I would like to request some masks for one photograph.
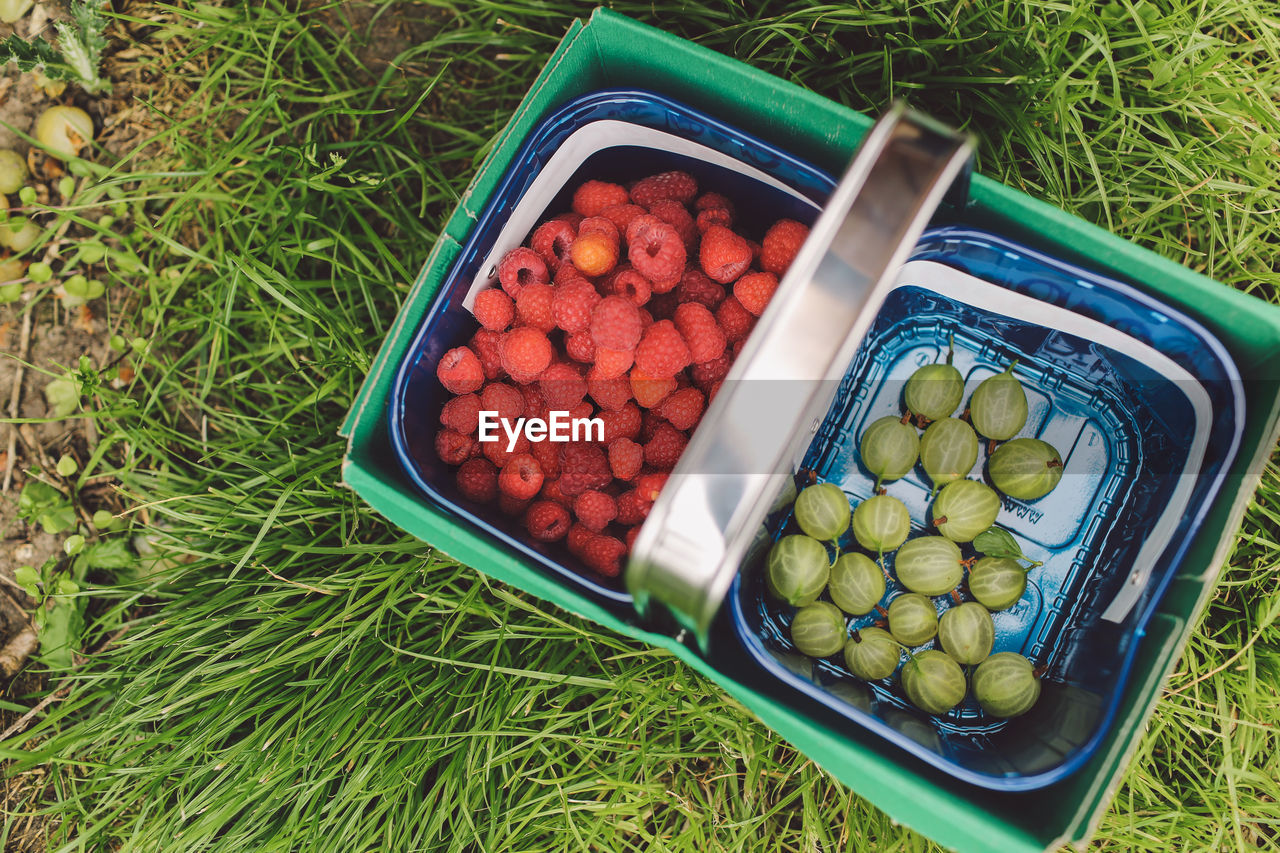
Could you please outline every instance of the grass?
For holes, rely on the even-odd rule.
[[[90,659],[69,677],[72,690],[28,731],[0,747],[13,772],[41,771],[35,799],[7,819],[36,808],[48,816],[49,850],[937,850],[852,794],[670,656],[621,639],[444,559],[381,521],[340,485],[338,425],[430,244],[495,136],[581,4],[472,2],[375,3],[350,26],[333,6],[246,4],[141,7],[122,13],[142,46],[133,73],[147,74],[152,142],[118,165],[115,178],[133,201],[142,272],[119,276],[129,294],[114,307],[151,346],[130,387],[99,390],[92,410],[135,526],[163,558],[134,578],[98,576]],[[864,3],[812,7],[712,2],[617,3],[615,7],[861,109],[877,110],[895,94],[979,135],[981,170],[1234,286],[1278,302],[1280,19],[1266,2],[1056,3]],[[1233,555],[1092,847],[1101,851],[1280,849],[1280,623],[1280,476],[1273,464],[1248,512]],[[378,61],[369,39],[401,46],[390,63]]]

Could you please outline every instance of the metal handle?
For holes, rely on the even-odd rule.
[[[838,383],[875,317],[892,282],[948,189],[965,190],[973,150],[968,138],[895,104],[869,131],[681,457],[636,540],[625,577],[641,617],[650,616],[655,599],[706,648],[710,625],[768,512],[785,488],[835,395]]]

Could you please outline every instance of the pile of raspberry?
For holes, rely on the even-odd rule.
[[[509,252],[497,267],[501,286],[478,293],[473,310],[480,327],[467,345],[447,351],[436,367],[438,379],[453,396],[442,409],[435,447],[441,460],[457,467],[456,482],[463,497],[520,518],[534,541],[561,542],[589,569],[616,578],[644,519],[752,328],[808,234],[807,225],[779,219],[757,244],[735,230],[735,206],[721,194],[700,191],[692,175],[674,171],[649,176],[628,186],[591,179],[575,191],[571,211],[547,220],[534,231],[527,245]],[[531,442],[522,434],[512,451],[501,428],[498,441],[477,441],[480,410],[495,411],[513,423],[521,416],[548,419],[550,410],[567,411],[572,418],[600,418],[604,424],[604,442]]]

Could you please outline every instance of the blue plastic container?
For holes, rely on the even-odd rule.
[[[974,285],[964,302],[924,286],[905,284],[892,291],[857,355],[804,463],[819,479],[840,485],[854,504],[872,496],[875,478],[861,465],[857,442],[871,421],[901,411],[902,384],[918,366],[943,359],[954,340],[954,363],[966,379],[966,401],[978,383],[1018,359],[1015,375],[1028,395],[1030,414],[1020,436],[1041,437],[1061,451],[1064,479],[1052,493],[1036,501],[1005,500],[996,524],[1013,533],[1027,556],[1044,564],[1029,573],[1027,591],[1015,607],[994,614],[997,651],[1017,651],[1045,668],[1044,697],[1028,715],[1009,721],[986,717],[972,697],[942,719],[920,714],[906,701],[894,678],[868,686],[849,675],[839,654],[809,666],[787,639],[791,612],[766,595],[761,558],[746,567],[730,597],[738,636],[760,667],[801,696],[874,729],[925,760],[971,783],[1004,790],[1027,790],[1056,782],[1086,761],[1115,715],[1140,635],[1219,487],[1238,446],[1243,406],[1238,374],[1222,346],[1197,323],[1128,288],[981,232],[945,227],[927,232],[900,281],[928,278],[933,262],[1000,285],[1005,294],[1033,296],[1052,317],[1051,305],[1070,313],[1048,327],[970,304],[980,295],[1016,315],[1026,306]],[[912,538],[925,532],[932,484],[919,466],[905,478],[886,484],[887,493],[903,500],[913,516]],[[874,612],[851,620],[851,630],[873,624],[883,617]],[[983,441],[972,477],[980,477],[988,452]],[[1109,332],[1125,330],[1115,350],[1102,341]],[[799,532],[784,514],[776,535]],[[892,580],[881,606],[905,590]],[[957,602],[943,596],[934,600],[940,614]],[[1153,369],[1162,354],[1164,373]],[[848,534],[841,545],[857,548]]]
[[[996,285],[1011,293],[1110,327],[1169,359],[1208,402],[1211,416],[1195,431],[1195,408],[1170,380],[1124,352],[908,283],[892,293],[854,361],[805,465],[858,500],[869,496],[873,480],[859,464],[855,447],[866,423],[897,409],[901,383],[917,364],[936,359],[954,334],[957,362],[972,386],[1016,357],[1033,410],[1025,435],[1042,434],[1062,450],[1069,478],[1050,496],[1022,507],[1009,501],[999,519],[1044,566],[1032,573],[1029,593],[1015,609],[997,615],[997,650],[1019,650],[1047,668],[1043,697],[1030,715],[1008,722],[986,719],[971,702],[941,720],[914,712],[893,685],[859,683],[837,659],[811,664],[791,648],[785,631],[790,615],[764,596],[758,563],[746,565],[724,608],[710,661],[736,677],[763,679],[800,709],[845,718],[966,782],[1000,790],[1026,790],[1050,784],[1085,762],[1114,716],[1141,632],[1218,487],[1239,441],[1241,406],[1237,375],[1225,352],[1200,326],[1124,285],[1099,278],[981,232],[946,227],[927,232],[912,260]],[[454,486],[453,470],[435,458],[433,442],[441,409],[449,396],[435,378],[434,366],[445,350],[465,344],[477,327],[467,307],[475,290],[491,282],[497,257],[527,235],[507,226],[568,209],[572,189],[589,178],[623,181],[678,167],[694,174],[702,186],[737,200],[740,223],[755,240],[778,217],[812,221],[835,182],[830,176],[707,116],[647,92],[625,91],[585,95],[552,114],[524,144],[427,313],[395,380],[389,407],[390,441],[406,475],[429,501],[529,559],[558,582],[576,588],[623,618],[636,619],[622,582],[593,576],[562,548],[527,541],[518,521],[464,501]],[[918,472],[888,487],[906,501],[918,526],[924,519],[929,485]],[[1138,555],[1147,567],[1134,599],[1119,622],[1101,618],[1121,590]],[[556,152],[575,147],[592,127],[613,141],[566,165]],[[701,146],[715,164],[677,143],[669,150],[652,147],[653,131]],[[1172,464],[1196,441],[1205,452],[1193,471]],[[963,222],[963,210],[947,209],[940,216]],[[774,537],[790,522],[784,513],[775,519]],[[627,124],[646,144],[627,143]],[[1173,497],[1184,510],[1165,513]]]
[[[620,579],[608,580],[593,574],[561,546],[548,547],[529,540],[519,522],[471,504],[458,494],[451,469],[436,458],[433,442],[441,409],[450,396],[435,378],[435,364],[447,350],[467,343],[477,326],[466,305],[478,278],[493,281],[494,248],[504,227],[558,150],[577,132],[598,125],[622,122],[688,140],[741,163],[775,181],[774,187],[725,166],[711,164],[682,153],[624,144],[599,149],[551,178],[560,188],[544,208],[549,215],[569,209],[573,190],[586,179],[629,180],[665,170],[684,169],[696,177],[703,188],[718,191],[733,199],[752,199],[756,204],[739,206],[739,224],[758,239],[776,218],[787,217],[811,223],[836,182],[823,172],[714,119],[653,94],[634,91],[608,91],[577,98],[546,119],[526,141],[501,186],[496,191],[430,309],[395,380],[388,412],[391,443],[407,477],[434,503],[455,513],[461,523],[472,525],[519,552],[564,583],[573,585],[622,616],[634,616],[630,597]],[[534,221],[543,222],[540,208]]]

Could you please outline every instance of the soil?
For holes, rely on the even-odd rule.
[[[62,543],[68,532],[53,536],[21,516],[18,505],[22,489],[38,475],[74,495],[78,516],[83,524],[97,508],[121,509],[112,505],[111,482],[95,481],[77,493],[53,469],[61,455],[71,455],[82,469],[99,438],[94,420],[82,417],[55,419],[43,392],[50,380],[74,369],[83,355],[99,367],[113,357],[107,339],[118,330],[107,327],[105,298],[72,309],[61,305],[56,285],[27,283],[19,300],[0,307],[0,417],[36,420],[22,425],[0,424],[0,596],[7,596],[17,607],[0,607],[0,649],[28,625],[12,614],[29,613],[37,604],[12,578],[20,566],[41,567],[48,559],[62,555]],[[112,30],[106,34],[111,45],[103,71],[119,73],[109,94],[92,97],[72,85],[60,92],[39,87],[33,74],[22,74],[12,65],[0,67],[0,147],[19,151],[35,168],[29,181],[41,202],[49,200],[57,170],[45,171],[45,159],[39,151],[29,155],[29,145],[19,132],[33,135],[35,118],[48,106],[62,104],[82,107],[94,118],[101,161],[130,151],[153,130],[134,120],[133,95],[146,60],[142,51],[127,53],[131,34]],[[40,795],[45,778],[40,768],[21,775],[0,777],[0,798],[6,815],[23,814]],[[31,664],[11,680],[0,675],[0,699],[17,706],[35,707],[50,687]],[[5,851],[45,851],[50,827],[44,819],[31,815],[15,818],[6,832]],[[15,32],[25,39],[39,33],[53,39],[51,21],[65,13],[56,2],[42,2],[14,26],[0,24],[0,40]],[[23,711],[0,710],[0,733],[26,728]],[[75,233],[69,232],[51,242],[37,259],[52,260]],[[10,409],[14,387],[21,376],[16,412]],[[11,206],[22,204],[16,198],[8,199]]]
[[[7,596],[16,607],[0,606],[0,649],[26,625],[21,617],[37,605],[12,578],[20,566],[38,567],[58,556],[68,532],[52,536],[20,515],[19,500],[22,489],[38,477],[73,495],[82,526],[96,509],[122,510],[110,481],[92,481],[78,492],[53,469],[59,457],[69,453],[83,468],[98,440],[96,422],[87,416],[55,419],[43,392],[49,381],[74,369],[83,355],[100,368],[113,358],[108,337],[123,330],[107,327],[106,297],[75,308],[62,306],[55,283],[26,283],[20,300],[0,306],[0,418],[11,418],[10,399],[20,375],[16,417],[36,421],[18,426],[0,422],[0,596]],[[12,65],[0,66],[0,148],[10,148],[27,157],[30,147],[19,132],[33,134],[35,118],[49,105],[73,105],[86,110],[95,121],[97,160],[104,163],[123,156],[164,157],[146,143],[193,108],[192,88],[198,81],[203,55],[182,58],[191,74],[164,76],[157,69],[172,67],[183,49],[180,39],[159,37],[173,13],[147,0],[113,0],[114,17],[105,34],[109,45],[104,54],[101,73],[111,82],[111,91],[91,97],[73,84],[58,92],[41,89],[32,73],[22,74]],[[397,8],[354,0],[334,5],[302,0],[317,9],[316,23],[344,36],[370,81],[425,37],[428,25],[420,11],[415,18]],[[11,777],[0,768],[0,799],[7,821],[5,851],[45,851],[52,827],[41,818],[24,814],[45,795],[45,776],[40,769]],[[31,665],[9,680],[0,673],[0,700],[37,711],[61,697]],[[11,26],[0,23],[0,40],[15,32],[25,39],[39,34],[54,41],[52,21],[65,16],[64,0],[40,0],[26,17]],[[38,151],[29,157],[39,201],[56,198],[57,164],[46,174],[44,156]],[[23,711],[0,710],[0,734],[26,728]],[[50,243],[42,259],[54,261],[60,248],[76,238],[73,230]],[[116,304],[111,316],[126,313]]]

